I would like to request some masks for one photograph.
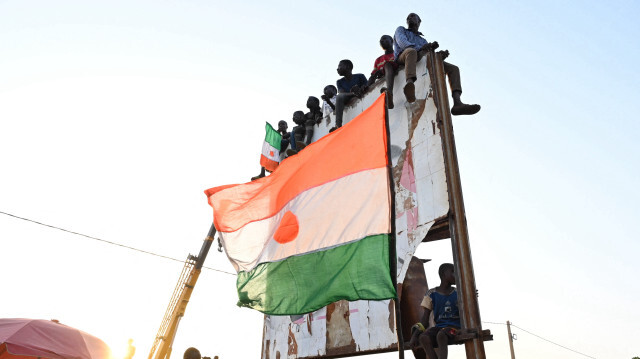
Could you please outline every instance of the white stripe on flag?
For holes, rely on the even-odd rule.
[[[292,256],[329,248],[354,241],[372,235],[390,232],[389,191],[387,167],[383,167],[352,174],[302,192],[272,217],[251,223],[236,231],[227,233],[219,232],[225,244],[226,253],[237,271],[249,271],[259,263],[276,261]],[[297,215],[299,230],[297,238],[292,242],[281,244],[274,240],[273,236],[287,210]],[[362,190],[365,183],[367,190]]]
[[[280,159],[279,150],[272,146],[266,141],[264,141],[262,151],[262,155],[263,155],[269,159],[274,161],[276,162],[280,162]]]

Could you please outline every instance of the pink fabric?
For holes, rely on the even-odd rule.
[[[417,193],[416,183],[413,166],[412,154],[412,150],[411,146],[408,146],[400,180],[400,184],[409,191],[413,193]],[[418,208],[419,207],[415,206],[402,213],[397,216],[400,217],[406,213],[407,217],[407,228],[409,231],[413,231],[417,228],[418,220]]]
[[[400,184],[408,190],[414,193],[417,193],[415,178],[413,167],[412,154],[412,150],[410,146],[408,146],[400,180]]]
[[[101,340],[89,334],[65,325],[46,320],[18,319],[0,319],[0,344],[5,343],[10,354],[35,356],[56,359],[109,359],[111,355],[109,347]]]

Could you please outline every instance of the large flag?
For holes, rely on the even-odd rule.
[[[272,126],[267,122],[265,127],[266,133],[261,155],[260,162],[261,166],[268,170],[272,172],[276,169],[280,161],[280,155],[282,135],[275,130],[274,130]]]
[[[288,315],[308,313],[338,300],[380,300],[394,298],[396,294],[392,281],[389,262],[390,203],[384,99],[383,94],[374,104],[346,125],[313,143],[297,154],[284,160],[271,175],[249,183],[211,188],[205,192],[214,211],[214,224],[221,236],[227,255],[237,271],[238,305],[253,308],[270,315]]]

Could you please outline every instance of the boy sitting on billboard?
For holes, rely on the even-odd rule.
[[[453,340],[461,326],[460,321],[456,288],[451,285],[455,285],[454,266],[450,263],[444,263],[439,268],[438,272],[442,283],[437,287],[429,290],[426,294],[421,304],[425,309],[421,321],[415,324],[412,328],[412,336],[410,344],[412,348],[417,348],[418,343],[423,349],[429,359],[446,359],[448,355],[448,346]],[[433,311],[435,326],[426,329],[429,325],[429,316]],[[439,356],[436,355],[434,348],[439,348]]]

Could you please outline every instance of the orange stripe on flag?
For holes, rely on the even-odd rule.
[[[385,123],[384,93],[366,110],[341,128],[311,144],[295,156],[285,159],[271,175],[246,184],[215,187],[205,191],[214,210],[214,225],[219,231],[226,232],[236,231],[248,223],[268,218],[274,215],[301,192],[351,174],[366,170],[387,166],[387,143]]]
[[[275,171],[279,164],[279,162],[274,161],[268,158],[263,155],[261,155],[260,161],[260,165],[266,169],[267,170],[271,172]]]

